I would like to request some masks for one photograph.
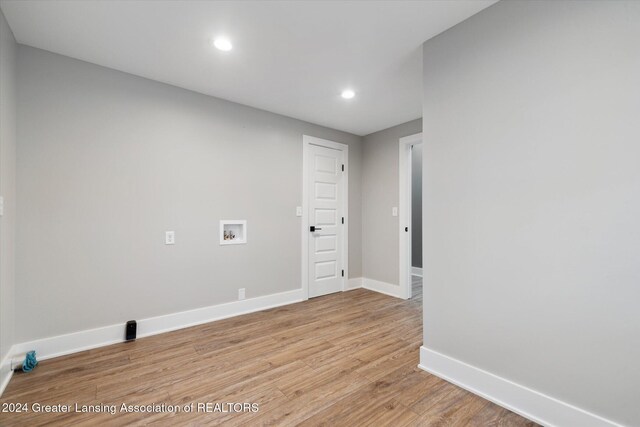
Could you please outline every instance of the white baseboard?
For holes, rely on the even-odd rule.
[[[622,427],[616,423],[516,383],[422,346],[420,352],[420,368],[510,410],[539,424],[550,427],[556,426],[605,427]]]
[[[362,287],[371,290],[385,294],[391,296],[398,298],[404,299],[402,290],[400,286],[367,278],[363,278]]]
[[[412,267],[411,273],[413,276],[417,276],[422,277],[423,275],[423,269],[419,267]]]
[[[141,338],[227,318],[303,301],[304,297],[302,288],[290,291],[238,301],[150,318],[137,320],[137,337]],[[39,361],[91,349],[125,341],[125,321],[123,323],[41,339],[14,345],[10,354],[23,353],[35,349]]]
[[[346,285],[345,291],[347,290],[351,290],[355,289],[362,288],[363,284],[363,279],[362,277],[358,277],[356,278],[349,278],[347,282],[347,287]]]
[[[11,347],[8,352],[2,360],[0,366],[0,396],[2,395],[12,376],[13,372],[11,368],[11,358],[14,353],[15,355],[14,348],[15,347]]]

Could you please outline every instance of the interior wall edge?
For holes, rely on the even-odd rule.
[[[17,46],[13,32],[5,18],[4,13],[0,8],[0,168],[0,194],[3,199],[3,211],[0,217],[0,359],[2,363],[0,367],[0,394],[11,377],[10,362],[11,349],[15,341],[15,255],[16,233],[16,165],[17,131]]]

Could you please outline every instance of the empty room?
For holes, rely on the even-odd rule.
[[[346,0],[342,1],[72,0],[0,0],[0,426],[80,425],[243,426],[479,426],[640,427],[640,0]]]

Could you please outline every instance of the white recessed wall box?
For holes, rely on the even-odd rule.
[[[247,243],[247,224],[246,220],[220,220],[220,245],[243,244]]]

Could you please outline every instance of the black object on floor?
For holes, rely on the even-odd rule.
[[[135,320],[131,320],[126,323],[126,341],[136,340],[137,324]]]

